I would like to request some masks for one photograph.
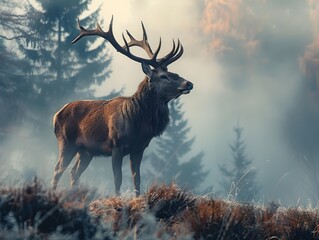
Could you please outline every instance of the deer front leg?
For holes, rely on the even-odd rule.
[[[143,155],[143,151],[136,153],[131,153],[130,156],[131,171],[133,179],[134,186],[135,188],[136,196],[139,196],[140,194],[140,166]]]
[[[122,168],[123,154],[121,150],[117,149],[113,149],[112,154],[112,164],[114,179],[115,187],[115,191],[117,195],[120,195],[120,189],[122,182]]]

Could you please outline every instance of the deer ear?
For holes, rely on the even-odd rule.
[[[145,74],[150,78],[148,79],[151,79],[152,73],[153,73],[151,67],[147,64],[144,62],[142,62],[142,69]]]

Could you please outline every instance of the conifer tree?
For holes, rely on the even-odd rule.
[[[226,194],[230,197],[238,201],[243,202],[248,202],[253,200],[258,194],[260,188],[256,181],[256,172],[252,165],[253,161],[248,159],[245,152],[246,148],[246,144],[242,137],[243,127],[242,129],[239,125],[234,128],[235,138],[233,142],[230,146],[233,158],[231,163],[231,167],[227,167],[226,164],[219,164],[219,168],[224,178],[220,183],[221,186]]]
[[[24,75],[23,80],[28,79],[28,84],[18,93],[24,96],[23,108],[27,117],[23,124],[17,125],[17,131],[22,132],[25,139],[19,138],[18,140],[24,143],[22,147],[18,145],[10,145],[13,149],[8,149],[7,155],[15,151],[20,152],[23,159],[23,163],[41,170],[42,175],[52,170],[50,164],[43,159],[54,158],[57,152],[55,139],[52,127],[52,117],[63,105],[73,100],[94,99],[94,92],[91,85],[99,85],[109,76],[111,59],[106,48],[107,41],[99,41],[94,38],[89,38],[71,46],[71,42],[79,33],[77,19],[80,18],[82,24],[88,28],[95,27],[97,22],[102,22],[99,18],[99,8],[93,10],[89,8],[91,0],[82,0],[78,1],[72,0],[65,1],[59,0],[35,0],[27,2],[25,11],[26,27],[29,33],[18,38],[19,49],[29,65],[27,68],[22,68]]]
[[[19,124],[20,120],[24,118],[25,112],[25,105],[29,99],[28,97],[32,91],[32,86],[29,79],[24,76],[23,71],[24,70],[29,67],[28,62],[18,57],[16,53],[10,50],[5,46],[4,42],[0,39],[0,105],[0,132],[1,140],[4,140],[4,136],[9,132],[9,128],[15,124]]]
[[[20,14],[17,1],[0,0],[1,7],[0,12],[0,90],[0,142],[5,140],[7,135],[10,131],[9,129],[16,124],[19,124],[24,117],[25,113],[25,105],[33,91],[31,82],[29,78],[25,76],[24,72],[31,67],[30,66],[29,62],[21,57],[18,52],[16,40],[23,36],[27,36],[26,25],[27,19],[21,12]]]
[[[188,121],[184,118],[184,114],[182,111],[182,105],[179,99],[169,102],[170,116],[170,122],[162,136],[155,140],[155,148],[148,157],[151,167],[150,171],[152,180],[151,181],[155,180],[158,184],[163,183],[169,184],[169,183],[174,182],[183,187],[194,189],[199,188],[201,183],[203,182],[208,174],[208,171],[204,171],[202,161],[204,154],[201,152],[191,157],[189,156],[195,139],[191,138],[189,139],[187,135],[190,131],[190,127],[188,127]]]
[[[50,116],[67,102],[75,99],[92,98],[94,93],[90,88],[93,84],[100,84],[108,77],[110,70],[109,71],[110,58],[106,50],[107,41],[96,43],[96,38],[89,38],[76,44],[76,46],[71,45],[72,39],[80,33],[77,24],[77,19],[81,17],[81,23],[87,27],[91,27],[99,21],[99,8],[94,11],[85,17],[82,17],[82,13],[88,10],[91,0],[70,0],[66,1],[62,0],[36,0],[37,5],[28,3],[27,8],[27,15],[30,20],[28,28],[32,31],[32,35],[26,38],[22,48],[27,58],[31,60],[32,66],[30,73],[33,78],[33,84],[34,88],[37,92],[38,103],[36,107],[43,115],[43,111],[47,111]]]

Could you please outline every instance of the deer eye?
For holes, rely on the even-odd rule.
[[[160,79],[169,81],[168,77],[166,75],[162,75],[161,74]]]

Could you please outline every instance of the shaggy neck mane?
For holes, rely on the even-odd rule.
[[[140,84],[136,93],[130,98],[126,107],[126,114],[128,118],[132,121],[136,128],[152,136],[157,136],[161,134],[165,129],[169,121],[169,114],[168,105],[166,101],[161,97],[159,92],[157,92],[155,88],[151,86],[146,77]]]

